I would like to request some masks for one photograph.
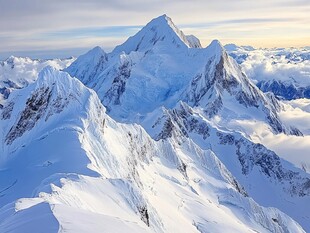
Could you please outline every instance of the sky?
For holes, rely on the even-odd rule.
[[[166,13],[185,34],[193,34],[199,38],[203,46],[207,46],[213,39],[219,39],[222,44],[233,43],[240,45],[250,45],[256,47],[301,47],[310,45],[310,0],[166,0],[134,0],[128,1],[118,0],[10,0],[0,0],[0,59],[4,59],[11,55],[18,56],[27,56],[33,58],[62,58],[79,55],[98,45],[108,52],[134,34],[152,19]]]

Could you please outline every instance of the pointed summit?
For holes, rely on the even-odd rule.
[[[212,49],[217,51],[221,51],[225,50],[225,49],[219,40],[216,39],[212,41],[208,47]]]
[[[97,46],[92,49],[86,53],[78,57],[65,71],[69,73],[72,77],[78,77],[83,83],[87,84],[90,80],[92,78],[102,71],[104,67],[108,60],[108,56],[101,47]]]
[[[147,51],[155,47],[159,49],[170,50],[173,48],[185,48],[192,47],[190,42],[187,39],[183,32],[175,26],[170,17],[166,15],[162,15],[152,20],[136,34],[133,36],[128,38],[123,44],[116,47],[113,52],[115,53],[119,53],[123,51],[128,54],[133,51]]]
[[[220,41],[215,39],[205,48],[206,53],[211,55],[215,57],[218,62],[222,57],[227,55],[226,51],[224,47],[221,43]]]
[[[10,145],[17,141],[16,147],[20,147],[21,141],[19,139],[23,137],[25,133],[29,133],[35,126],[44,127],[48,125],[47,121],[53,116],[57,116],[68,107],[77,106],[90,97],[91,93],[79,80],[70,77],[68,73],[60,71],[50,66],[47,66],[39,73],[38,78],[34,83],[25,88],[13,93],[12,99],[15,99],[17,95],[22,100],[21,104],[11,109],[11,114],[6,119],[10,129],[6,132],[5,141],[6,145]],[[17,120],[13,118],[12,120],[10,116],[17,116]],[[37,130],[31,133],[36,134]]]

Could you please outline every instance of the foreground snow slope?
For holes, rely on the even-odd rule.
[[[224,232],[304,232],[297,223],[285,214],[274,208],[261,207],[251,198],[239,182],[219,159],[216,150],[200,147],[199,142],[188,137],[163,137],[157,141],[153,139],[137,124],[121,124],[114,121],[107,115],[96,94],[76,79],[48,66],[41,72],[37,81],[22,90],[14,91],[8,101],[8,106],[12,103],[1,122],[1,135],[3,143],[1,150],[0,177],[1,190],[0,205],[0,232],[129,232]],[[295,175],[301,183],[307,177],[301,172]],[[283,162],[279,160],[277,166],[281,168]]]

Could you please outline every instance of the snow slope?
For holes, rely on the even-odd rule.
[[[300,226],[288,216],[274,208],[261,207],[250,197],[212,150],[200,148],[193,140],[187,139],[181,144],[172,139],[155,141],[137,124],[118,124],[107,115],[96,94],[76,79],[51,67],[47,67],[41,72],[37,81],[25,88],[12,93],[9,100],[21,95],[23,101],[16,101],[9,118],[1,121],[1,126],[4,143],[2,150],[0,176],[1,189],[0,232],[100,232],[104,231],[133,232],[204,232],[208,230],[221,233],[225,229],[231,232],[304,232]],[[24,128],[18,127],[22,123]]]

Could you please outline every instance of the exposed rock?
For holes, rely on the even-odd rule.
[[[33,128],[39,119],[44,115],[49,103],[51,95],[51,89],[47,87],[48,88],[41,88],[35,91],[29,99],[27,100],[25,108],[21,113],[19,119],[16,124],[13,125],[6,136],[5,141],[8,144],[12,144],[12,143],[16,138],[20,137],[27,131]]]

